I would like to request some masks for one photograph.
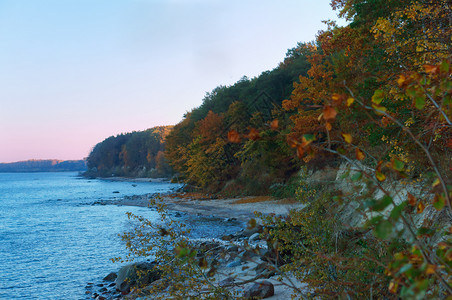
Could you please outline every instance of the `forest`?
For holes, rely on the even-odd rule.
[[[170,167],[167,163],[163,152],[165,148],[165,138],[173,126],[161,126],[142,131],[133,132],[109,137],[94,146],[87,159],[87,166],[88,170],[83,175],[87,177],[112,177],[116,176],[137,177],[168,177],[171,173]]]
[[[349,299],[375,298],[396,299],[450,298],[452,294],[450,271],[452,264],[451,227],[452,167],[452,11],[450,0],[332,0],[331,5],[349,25],[341,26],[326,20],[327,29],[319,31],[315,41],[299,43],[287,52],[285,59],[274,69],[251,79],[244,77],[232,86],[219,86],[205,96],[201,105],[190,111],[166,136],[165,141],[152,151],[132,150],[132,145],[150,147],[144,142],[132,141],[133,134],[109,138],[94,148],[88,160],[88,168],[96,167],[99,174],[138,174],[138,170],[152,170],[159,164],[153,159],[165,146],[164,157],[176,175],[196,190],[227,196],[269,194],[279,197],[291,197],[306,204],[304,210],[292,211],[285,219],[274,216],[263,217],[267,230],[262,233],[270,244],[286,261],[281,270],[295,275],[296,279],[309,284],[320,297],[338,297]],[[341,179],[348,183],[342,188],[333,185],[309,186],[307,178],[317,170],[336,169],[346,164]],[[103,147],[116,150],[104,152]]]

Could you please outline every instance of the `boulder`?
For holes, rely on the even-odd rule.
[[[118,271],[117,277],[115,281],[117,290],[124,294],[128,294],[132,288],[136,287],[140,288],[149,284],[156,280],[160,279],[161,275],[161,271],[156,269],[157,262],[141,262],[139,263],[135,263],[124,266]]]
[[[274,295],[274,287],[272,283],[265,280],[261,282],[257,282],[245,288],[243,295],[244,299],[262,299],[270,297]]]
[[[255,240],[258,240],[260,237],[260,233],[257,232],[255,233],[249,237],[249,242],[251,242]]]
[[[262,225],[258,225],[251,228],[246,228],[240,235],[243,237],[249,237],[256,233],[261,233],[263,232],[263,228]]]
[[[233,285],[234,281],[235,281],[234,278],[230,277],[228,277],[224,279],[219,282],[218,281],[218,286],[223,287]]]
[[[114,272],[112,272],[110,273],[102,279],[105,281],[113,282],[117,278],[117,274]]]

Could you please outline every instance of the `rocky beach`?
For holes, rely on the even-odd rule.
[[[302,208],[301,204],[287,199],[277,200],[270,197],[248,197],[219,199],[207,194],[185,193],[172,193],[174,194],[158,195],[153,194],[125,197],[121,199],[105,201],[97,201],[94,205],[111,205],[148,207],[151,199],[164,205],[172,216],[187,215],[193,217],[214,219],[218,222],[238,222],[242,228],[233,234],[218,234],[207,239],[194,240],[198,253],[208,252],[218,263],[212,282],[217,285],[230,291],[239,297],[251,298],[256,297],[268,299],[289,299],[293,289],[286,285],[294,278],[280,278],[278,274],[278,260],[265,241],[261,239],[262,227],[258,222],[252,228],[246,225],[249,220],[255,217],[255,211],[264,214],[287,215],[290,209]],[[165,286],[165,278],[161,278],[159,271],[153,270],[157,262],[143,259],[122,267],[116,272],[105,274],[102,281],[89,283],[85,286],[87,299],[137,299],[149,297],[164,296],[169,286]],[[137,275],[144,270],[147,274],[144,278]],[[296,288],[300,290],[307,288],[296,284]],[[159,285],[159,292],[155,295],[154,288]],[[152,289],[154,294],[150,295]]]

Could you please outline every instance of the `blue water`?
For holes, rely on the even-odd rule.
[[[156,212],[148,208],[107,205],[90,205],[96,201],[112,199],[126,196],[169,191],[176,186],[166,183],[137,183],[82,179],[77,178],[77,173],[0,173],[0,299],[85,299],[85,286],[87,282],[95,282],[110,272],[118,269],[120,265],[110,262],[110,258],[125,255],[126,249],[117,234],[129,230],[132,226],[125,213],[130,212],[140,215],[152,220],[157,220],[158,216]],[[204,221],[203,225],[212,228],[209,222]],[[230,226],[230,232],[239,227]]]

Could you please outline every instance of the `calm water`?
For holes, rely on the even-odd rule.
[[[124,214],[129,211],[156,221],[158,216],[152,209],[109,205],[91,205],[94,201],[113,199],[125,196],[168,191],[177,186],[166,183],[139,183],[119,182],[81,179],[76,177],[78,173],[0,173],[0,299],[85,299],[84,288],[87,282],[97,281],[110,272],[118,269],[121,265],[110,263],[110,258],[125,254],[125,249],[117,234],[128,230],[132,226]],[[197,226],[199,236],[203,236],[202,230],[203,226],[208,229],[209,234],[213,234],[211,222],[219,221],[204,219]],[[239,224],[226,224],[217,228],[218,233],[233,232],[239,228]],[[184,217],[189,221],[196,222],[192,217]]]

